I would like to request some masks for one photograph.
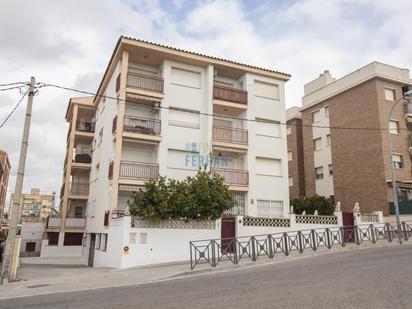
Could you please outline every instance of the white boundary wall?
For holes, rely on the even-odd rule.
[[[94,257],[94,267],[103,267],[126,268],[154,264],[183,261],[187,261],[190,257],[189,241],[220,238],[221,229],[220,220],[216,221],[213,229],[203,229],[159,228],[137,228],[131,227],[131,217],[126,216],[119,219],[112,219],[107,230],[108,236],[106,251],[95,250]],[[130,248],[127,252],[123,249],[126,247]]]

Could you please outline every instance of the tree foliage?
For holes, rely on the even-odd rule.
[[[330,199],[320,196],[316,194],[310,197],[302,197],[295,199],[291,200],[290,204],[294,206],[294,213],[298,214],[302,214],[303,211],[306,211],[307,214],[313,214],[317,209],[319,215],[333,215],[334,211],[334,208],[331,203]]]
[[[201,220],[208,219],[216,219],[220,217],[224,211],[234,206],[234,199],[232,193],[228,190],[228,186],[224,184],[224,178],[217,174],[205,169],[200,169],[194,177],[189,177],[182,181],[161,177],[156,181],[153,180],[146,182],[144,188],[134,193],[133,199],[128,201],[129,210],[131,215],[152,221],[156,221],[168,219],[197,219]]]

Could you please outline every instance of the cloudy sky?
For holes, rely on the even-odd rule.
[[[35,1],[1,0],[0,5],[0,83],[27,81],[32,74],[39,81],[69,86],[91,91],[95,91],[117,40],[122,35],[144,39],[282,71],[293,75],[286,88],[287,106],[300,105],[304,84],[317,76],[326,69],[330,70],[334,77],[340,77],[372,61],[379,61],[401,67],[412,68],[412,41],[409,34],[412,11],[410,0],[275,0],[271,1],[197,0],[158,1],[154,0],[39,0]],[[32,187],[38,187],[45,192],[60,191],[67,125],[63,119],[69,98],[78,94],[54,89],[43,88],[35,98],[24,189],[28,191]],[[24,113],[23,103],[10,120],[0,131],[0,148],[9,152],[12,166],[12,176],[9,183],[9,193],[14,188]],[[0,92],[0,121],[4,118],[20,98],[18,90]]]

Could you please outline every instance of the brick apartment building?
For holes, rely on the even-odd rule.
[[[387,120],[390,110],[396,101],[400,101],[395,108],[390,123],[393,147],[392,159],[396,168],[397,182],[404,199],[412,199],[412,167],[410,153],[412,146],[412,106],[403,99],[403,94],[411,89],[412,81],[409,76],[409,70],[395,67],[377,62],[373,62],[339,79],[334,79],[327,70],[317,78],[305,85],[301,109],[289,109],[288,125],[289,123],[288,147],[292,154],[290,165],[290,194],[291,198],[303,195],[309,196],[315,193],[341,202],[343,211],[351,212],[354,204],[359,201],[363,213],[382,210],[386,216],[389,212],[388,202],[393,201],[392,197],[390,161],[388,151]],[[303,140],[303,156],[296,155],[300,138]],[[301,187],[301,178],[304,178],[304,188]],[[301,120],[302,126],[294,125]],[[363,128],[363,130],[342,128]],[[298,167],[304,165],[303,169]]]

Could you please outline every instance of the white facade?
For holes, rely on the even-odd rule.
[[[125,209],[132,194],[149,179],[155,179],[159,176],[182,179],[195,174],[199,168],[207,165],[223,175],[231,191],[235,192],[243,208],[241,215],[269,217],[288,217],[289,202],[286,133],[286,128],[279,123],[286,123],[284,84],[290,77],[285,74],[192,54],[137,41],[124,46],[117,47],[97,93],[111,98],[95,97],[96,112],[89,191],[86,214],[87,221],[85,231],[89,247],[91,236],[104,234],[110,240],[118,236],[110,235],[111,214]],[[94,259],[96,265],[108,265],[104,260],[110,258],[112,242],[108,241],[109,248],[102,252],[96,252]],[[212,156],[214,164],[209,164]]]

